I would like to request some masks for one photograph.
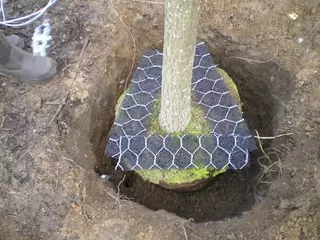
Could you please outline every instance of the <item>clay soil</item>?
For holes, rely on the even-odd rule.
[[[258,240],[262,239],[293,240],[317,240],[320,236],[320,79],[320,4],[318,0],[305,1],[297,0],[230,0],[202,1],[202,12],[199,27],[199,41],[204,41],[208,45],[214,60],[232,76],[239,88],[244,105],[244,116],[253,132],[257,130],[261,136],[279,136],[272,139],[263,139],[261,143],[265,153],[258,151],[253,155],[253,166],[241,172],[229,173],[220,177],[204,190],[191,193],[177,193],[143,182],[136,174],[114,172],[110,159],[104,159],[104,150],[108,133],[114,117],[114,109],[117,99],[128,84],[142,54],[150,48],[162,49],[163,35],[164,6],[162,0],[155,2],[124,0],[65,0],[58,3],[47,15],[52,23],[54,40],[50,54],[59,64],[59,72],[52,82],[38,85],[31,85],[8,78],[0,78],[0,239],[102,240],[115,240],[210,239]],[[47,1],[7,1],[7,12],[11,16],[33,11]],[[24,38],[29,47],[34,25],[21,29],[2,29],[7,34],[14,33]],[[98,173],[112,174],[111,182],[101,179]],[[295,21],[287,16],[293,11],[299,16]]]

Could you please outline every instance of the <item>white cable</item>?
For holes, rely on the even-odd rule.
[[[4,7],[3,0],[1,0],[1,7],[0,5],[2,14],[3,21],[6,21],[5,12],[4,11]]]
[[[17,18],[16,19],[6,20],[6,16],[4,6],[4,0],[0,0],[0,4],[2,16],[2,21],[0,21],[0,25],[2,25],[10,27],[22,27],[28,25],[34,21],[35,21],[44,15],[44,14],[51,6],[55,4],[58,0],[49,0],[48,4],[40,10],[37,11],[37,12],[30,14],[29,15]]]

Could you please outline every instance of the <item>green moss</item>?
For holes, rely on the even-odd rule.
[[[176,136],[181,136],[185,134],[196,135],[209,135],[210,133],[210,127],[208,123],[205,118],[202,108],[199,106],[192,106],[191,113],[191,120],[189,124],[184,131],[173,133],[169,135]],[[157,134],[166,134],[165,130],[161,128],[159,121],[159,117],[161,106],[161,100],[162,99],[158,98],[154,105],[150,121],[149,131],[152,133]]]
[[[238,90],[238,89],[232,78],[222,69],[220,68],[216,68],[217,73],[223,78],[228,87],[230,91],[231,96],[232,96],[237,103],[241,111],[242,111],[242,104]]]
[[[119,115],[118,114],[119,109],[122,103],[125,98],[126,94],[126,90],[119,98],[116,105],[115,110],[115,116]]]
[[[213,169],[197,168],[199,169],[193,168],[195,169],[177,170],[178,169],[170,170],[138,170],[137,172],[143,179],[155,184],[158,184],[162,182],[169,184],[180,184],[189,183],[197,180],[206,179],[210,177],[214,177],[221,173],[225,172],[227,170],[225,169],[217,170]]]

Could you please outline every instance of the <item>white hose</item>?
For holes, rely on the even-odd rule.
[[[37,10],[39,11],[33,13],[26,16],[20,17],[15,19],[7,20],[7,19],[4,7],[4,0],[0,0],[1,13],[2,17],[2,21],[0,21],[0,25],[2,25],[10,27],[22,27],[28,25],[34,21],[35,21],[44,15],[47,10],[54,4],[59,0],[49,0],[48,4],[40,10]]]

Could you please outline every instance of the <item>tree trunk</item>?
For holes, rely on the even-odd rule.
[[[169,133],[178,132],[183,131],[188,125],[191,119],[191,84],[194,58],[197,36],[197,30],[198,18],[200,7],[200,0],[165,0],[165,23],[164,46],[162,77],[161,110],[159,120],[161,127]]]

